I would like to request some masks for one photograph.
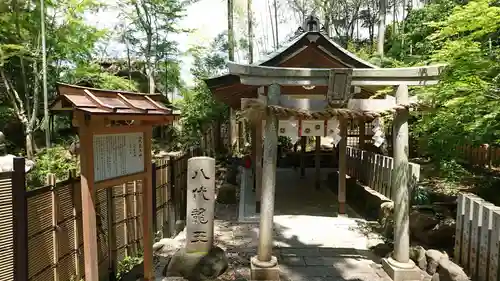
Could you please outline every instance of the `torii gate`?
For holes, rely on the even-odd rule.
[[[337,69],[271,67],[230,63],[228,64],[230,74],[238,77],[241,84],[259,87],[266,96],[261,97],[266,112],[265,119],[262,183],[258,255],[251,259],[252,280],[279,280],[278,259],[272,255],[272,242],[277,148],[279,111],[279,106],[283,111],[294,110],[300,113],[311,109],[308,103],[301,103],[283,96],[292,87],[302,86],[306,89],[317,87],[328,87],[324,99],[315,109],[324,109],[316,115],[312,113],[305,117],[317,119],[339,116],[342,140],[339,145],[339,200],[342,206],[345,201],[346,157],[346,138],[344,132],[348,119],[358,116],[374,117],[377,113],[363,112],[339,108],[335,109],[328,108],[337,102],[341,104],[351,97],[353,91],[352,86],[394,86],[397,107],[394,123],[394,173],[392,186],[395,197],[394,217],[395,221],[394,233],[395,239],[393,256],[383,260],[384,268],[393,280],[420,280],[420,274],[415,265],[409,258],[409,205],[408,162],[408,112],[409,103],[408,86],[422,86],[436,84],[445,65],[403,68],[351,69],[345,68]]]

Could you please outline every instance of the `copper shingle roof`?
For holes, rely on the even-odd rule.
[[[73,85],[57,83],[57,95],[56,99],[51,106],[52,111],[80,110],[94,114],[123,114],[146,115],[177,115],[173,110],[164,106],[161,101],[164,98],[159,94],[149,94],[99,89],[84,87]]]

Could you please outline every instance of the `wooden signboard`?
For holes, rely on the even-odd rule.
[[[144,132],[136,132],[134,133],[110,134],[99,134],[93,136],[94,166],[94,181],[97,182],[137,173],[144,172]]]

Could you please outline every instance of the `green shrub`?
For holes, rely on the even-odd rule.
[[[28,182],[28,187],[32,189],[37,187],[44,186],[46,183],[47,174],[51,173],[55,174],[58,181],[67,179],[71,169],[75,169],[79,170],[79,165],[75,157],[74,158],[64,146],[53,146],[55,147],[43,150],[36,155],[35,162],[35,168],[29,173],[27,178]]]

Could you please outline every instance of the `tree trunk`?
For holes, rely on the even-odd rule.
[[[234,39],[233,15],[234,10],[233,5],[233,0],[227,0],[228,10],[228,51],[229,61],[234,61],[235,48]]]
[[[253,17],[252,4],[252,0],[247,0],[248,26],[248,44],[249,60],[249,64],[252,64],[253,62]]]
[[[380,0],[379,19],[378,27],[377,48],[377,53],[382,57],[384,54],[384,46],[385,32],[386,12],[386,0]]]
[[[278,18],[277,11],[278,13],[277,4],[277,0],[274,0],[274,10],[275,28],[276,45],[276,49],[280,48],[279,47],[278,27]]]

